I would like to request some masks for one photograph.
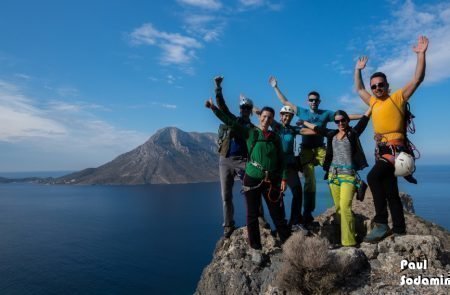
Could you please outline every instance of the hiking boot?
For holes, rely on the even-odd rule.
[[[224,236],[226,239],[230,238],[232,234],[236,228],[235,226],[225,226],[224,229]]]
[[[266,229],[271,229],[270,224],[266,221],[264,217],[260,216],[259,218],[258,216],[258,221],[260,226]]]
[[[367,235],[366,236],[363,241],[366,242],[371,243],[375,243],[381,240],[390,234],[390,230],[388,224],[374,223],[374,226],[371,232]]]
[[[333,250],[338,249],[342,247],[342,244],[340,243],[332,243],[334,244],[330,244],[328,247],[329,250]]]

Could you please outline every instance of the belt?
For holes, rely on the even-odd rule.
[[[342,165],[331,163],[331,167],[339,168],[344,169],[354,169],[354,166],[352,165]]]

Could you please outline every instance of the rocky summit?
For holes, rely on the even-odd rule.
[[[402,201],[409,211],[405,211],[407,235],[391,236],[375,244],[361,243],[359,248],[343,247],[331,250],[329,245],[339,241],[339,222],[332,208],[317,217],[309,232],[296,231],[282,247],[272,231],[260,227],[263,246],[261,251],[249,250],[246,239],[246,228],[241,228],[235,231],[230,239],[222,239],[218,241],[211,263],[205,268],[197,287],[196,294],[364,294],[449,294],[449,281],[445,286],[445,279],[449,276],[450,266],[450,232],[437,225],[426,221],[414,214],[411,199],[408,195],[402,194]],[[368,192],[363,202],[353,201],[353,210],[355,215],[358,238],[362,239],[372,226],[370,218],[374,216],[372,195]]]
[[[53,181],[54,183],[77,184],[125,184],[129,185],[142,184],[165,184],[186,183],[218,181],[218,159],[216,139],[217,135],[213,133],[186,132],[174,127],[167,127],[156,132],[148,141],[134,149],[97,168],[90,168],[64,176]]]

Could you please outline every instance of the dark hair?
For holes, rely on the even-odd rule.
[[[273,116],[275,116],[275,112],[274,109],[268,106],[264,106],[260,111],[261,115],[264,111],[267,111],[271,113],[272,113]]]
[[[370,82],[373,78],[380,77],[384,79],[387,84],[387,78],[385,74],[381,72],[375,72],[375,73],[371,75],[370,80]]]
[[[337,110],[334,114],[334,117],[339,116],[339,115],[344,117],[345,120],[349,122],[350,120],[349,116],[348,115],[345,111],[341,110]]]
[[[316,91],[310,91],[312,92],[308,93],[308,97],[311,95],[317,96],[318,99],[320,99],[320,94]]]

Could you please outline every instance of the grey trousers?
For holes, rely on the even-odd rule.
[[[233,194],[233,188],[235,176],[239,174],[242,174],[245,169],[245,165],[246,161],[241,157],[226,157],[220,156],[219,163],[219,170],[221,186],[221,193],[223,208],[223,216],[224,220],[223,225],[225,227],[230,227],[235,225],[234,217]]]

